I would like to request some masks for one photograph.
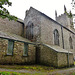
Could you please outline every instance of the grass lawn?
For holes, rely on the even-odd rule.
[[[7,69],[19,70],[23,70],[21,69],[25,70],[23,69],[30,71],[29,73],[24,73],[14,72],[8,71],[10,72],[6,71],[0,71],[2,73],[0,75],[48,75],[48,72],[52,72],[56,69],[55,68],[46,66],[38,65],[0,65],[0,68]],[[35,71],[37,72],[34,72]],[[31,72],[33,73],[30,73]]]
[[[74,64],[75,66],[75,62],[74,60]]]
[[[35,74],[28,73],[24,73],[12,72],[2,71],[1,73],[0,71],[0,75],[48,75],[44,73],[33,73]]]
[[[57,69],[52,67],[39,65],[0,65],[0,68],[4,69],[8,69],[10,71],[0,71],[0,75],[51,75],[49,73],[57,71],[59,71],[60,69]],[[19,72],[14,72],[9,69],[15,70],[13,71],[18,70],[26,70],[30,72],[28,72],[23,73],[22,71],[22,73],[18,71]],[[69,75],[75,75],[75,72],[70,72],[72,73],[66,74]],[[57,74],[53,74],[56,75],[65,75],[63,74],[55,73]],[[61,69],[62,70],[66,69],[64,68],[62,69]],[[68,69],[67,67],[66,70]],[[75,62],[74,61],[74,63],[75,63]]]
[[[14,72],[2,71],[1,73],[0,71],[0,75],[75,75],[75,72],[67,74],[60,74],[58,73],[54,74],[42,73],[44,72],[38,73],[32,73],[34,74],[28,73],[24,73]]]
[[[11,69],[17,70],[22,69],[31,70],[42,71],[46,72],[44,71],[51,71],[51,72],[55,70],[55,68],[47,66],[37,65],[0,65],[0,68]]]

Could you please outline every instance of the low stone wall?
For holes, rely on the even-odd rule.
[[[15,40],[14,45],[13,55],[7,55],[7,52],[8,40],[0,39],[0,64],[31,64],[35,63],[35,47],[34,46],[29,44],[28,52],[28,56],[23,56],[23,54],[24,44],[20,42],[16,42]]]
[[[39,61],[42,65],[43,64],[56,67],[63,67],[68,66],[68,53],[63,52],[59,52],[49,47],[44,45],[40,45],[40,50],[39,57]],[[74,65],[73,56],[73,54],[71,53],[69,53],[69,64],[70,66]]]
[[[9,40],[4,39],[0,39],[0,64],[21,64],[19,65],[24,64],[35,64],[36,62],[47,65],[57,67],[63,67],[68,66],[68,53],[62,52],[61,52],[54,50],[54,48],[46,46],[47,45],[40,45],[39,48],[37,46],[37,50],[34,45],[29,44],[28,47],[29,45],[28,50],[28,56],[23,56],[24,47],[24,43],[19,42],[15,41],[14,44],[13,55],[7,55],[8,41]],[[73,54],[71,53],[69,53],[69,62],[70,66],[73,65],[74,61],[73,63]]]
[[[68,56],[68,53],[57,53],[58,57],[58,67],[70,66],[69,65],[71,66],[74,65],[73,54],[69,54],[69,57]],[[69,62],[68,59],[68,58],[69,58]]]
[[[40,48],[40,56],[39,60],[41,64],[43,64],[53,66],[57,66],[58,65],[57,60],[57,52],[56,52],[45,46],[41,45]]]

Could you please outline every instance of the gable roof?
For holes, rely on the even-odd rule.
[[[64,28],[70,32],[75,35],[75,32],[72,31],[66,27],[54,20],[45,14],[32,7],[29,8],[35,10],[36,10],[36,11],[48,19],[52,21],[58,25]]]

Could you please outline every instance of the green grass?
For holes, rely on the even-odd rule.
[[[74,60],[74,64],[75,66],[75,62]]]
[[[20,73],[14,72],[10,72],[2,71],[4,72],[0,72],[0,75],[23,75]]]
[[[51,72],[55,70],[53,67],[44,66],[38,65],[0,65],[0,68],[13,69],[19,70],[20,69],[32,70],[41,71],[51,71]]]
[[[40,72],[42,73],[31,73],[33,74],[29,73],[22,73],[14,72],[2,71],[1,73],[0,71],[0,75],[49,75],[51,74]],[[75,75],[75,72],[67,74],[66,75]],[[61,74],[58,73],[54,74],[55,75],[63,75],[65,74]]]
[[[48,72],[52,72],[56,70],[52,67],[45,66],[39,65],[0,65],[0,68],[6,69],[13,69],[15,71],[16,70],[20,70],[24,69],[30,71],[28,72],[32,72],[30,73],[26,72],[28,73],[23,73],[11,72],[3,71],[4,73],[8,73],[10,74],[5,74],[6,75],[48,75]],[[9,70],[9,71],[10,71],[11,70]],[[34,71],[35,71],[35,72],[34,73]],[[31,73],[32,73],[33,74],[31,74]],[[1,75],[2,75],[2,74],[1,73]],[[3,74],[3,75],[4,75],[4,74]]]
[[[22,73],[14,72],[2,71],[1,73],[0,71],[0,75],[49,75],[46,73],[31,73],[33,74],[29,73]]]
[[[15,71],[16,70],[22,70],[23,69],[29,71],[29,72],[24,73],[16,72],[12,72],[9,70],[9,72],[7,71],[0,71],[0,75],[51,75],[49,73],[53,72],[57,70],[59,71],[61,69],[56,69],[52,67],[39,65],[0,65],[0,69],[1,68],[7,69],[11,69]],[[75,72],[70,72],[65,75],[74,75],[75,75]],[[63,75],[65,74],[61,74],[58,73],[54,74],[55,75]],[[66,69],[68,69],[67,67]],[[64,68],[63,69],[64,71]]]

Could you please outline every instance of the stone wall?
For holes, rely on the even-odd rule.
[[[40,47],[40,51],[39,55],[40,53],[39,60],[41,64],[43,64],[56,67],[63,67],[68,66],[68,55],[67,57],[68,53],[64,52],[60,52],[53,49],[45,45],[41,45]],[[73,54],[71,53],[69,53],[69,62],[70,66],[74,65],[73,56]]]
[[[63,34],[64,44],[64,48],[69,51],[73,52],[74,57],[75,55],[75,35],[64,28],[63,29]],[[72,43],[73,49],[70,48],[70,43],[69,39],[71,36],[72,39]]]
[[[54,45],[54,30],[57,29],[59,34],[59,45],[62,49],[64,45],[64,49],[69,50],[71,51],[70,47],[69,39],[71,36],[72,40],[73,50],[72,48],[73,51],[71,52],[74,52],[75,54],[74,49],[75,51],[75,36],[74,32],[75,34],[74,30],[73,33],[66,28],[61,26],[61,25],[52,19],[42,14],[41,16],[40,14],[41,18],[41,42],[47,44]]]
[[[0,39],[0,64],[31,64],[35,63],[35,47],[34,46],[29,44],[28,52],[28,56],[23,56],[24,46],[24,44],[20,42],[16,42],[15,40],[14,45],[13,55],[7,55],[7,52],[8,40],[2,39]]]
[[[62,37],[61,30],[61,26],[56,23],[55,21],[50,18],[46,17],[48,16],[40,15],[41,17],[41,40],[43,43],[50,44],[54,45],[54,30],[57,29],[59,34],[59,46],[63,48],[62,43]]]
[[[25,24],[24,31],[24,35],[26,38],[26,30],[28,29],[26,29],[28,25],[29,22],[32,22],[33,24],[33,34],[32,32],[33,36],[33,39],[30,39],[35,42],[39,42],[40,41],[40,37],[41,31],[40,27],[41,21],[40,23],[41,16],[39,14],[39,12],[38,12],[31,7],[28,11],[27,10],[26,16],[24,20],[24,26]]]
[[[12,21],[14,20],[10,21],[7,19],[8,18],[4,19],[0,18],[0,31],[12,33],[14,34],[21,35],[23,34],[23,24],[16,21]]]
[[[69,18],[67,14],[65,13],[66,14],[62,14],[57,17],[56,16],[56,21],[66,27],[69,28],[73,25],[71,25],[73,22],[73,18]]]
[[[41,20],[41,42],[45,44],[54,45],[54,31],[56,29],[58,30],[58,33],[59,33],[59,45],[60,47],[65,49],[69,51],[72,51],[74,56],[75,56],[75,34],[74,34],[75,32],[74,31],[71,32],[72,31],[67,29],[67,28],[61,26],[61,24],[58,23],[55,21],[54,20],[43,14],[40,14],[41,18],[40,20]],[[70,42],[69,42],[69,38],[71,37],[72,38],[72,46],[73,46],[73,49],[70,48]],[[64,20],[63,20],[64,21]],[[63,25],[64,26],[64,25]],[[73,33],[72,33],[73,32]]]
[[[36,32],[35,36],[34,36],[36,40],[35,41],[35,42],[39,41],[38,42],[51,45],[55,45],[54,42],[54,30],[57,29],[59,34],[59,45],[60,47],[65,49],[69,51],[72,51],[74,54],[73,55],[75,56],[75,32],[70,30],[71,29],[69,29],[66,27],[70,26],[70,20],[66,14],[61,15],[61,17],[57,18],[60,20],[60,24],[43,13],[33,8],[30,8],[25,18],[24,23],[26,27],[29,21],[32,21],[34,25],[33,31]],[[69,37],[72,37],[72,41],[73,49],[70,49]],[[67,20],[64,19],[65,17],[66,19]],[[62,20],[62,23],[61,23],[61,22]],[[61,25],[62,24],[63,24],[64,25]]]
[[[67,30],[63,28],[63,37],[64,45],[64,49],[65,49],[69,50],[70,48],[69,41],[69,36],[70,38],[69,34],[69,30],[68,32]]]
[[[41,45],[40,48],[40,54],[39,58],[40,56],[39,60],[41,64],[43,64],[51,66],[56,66],[56,68],[58,64],[57,61],[57,52],[56,52],[53,50],[52,50],[49,48],[45,46]]]
[[[73,59],[73,54],[69,54],[69,64],[68,61],[68,53],[57,53],[58,57],[58,65],[59,67],[68,66],[70,65],[71,66],[75,64],[72,62],[74,62]]]

